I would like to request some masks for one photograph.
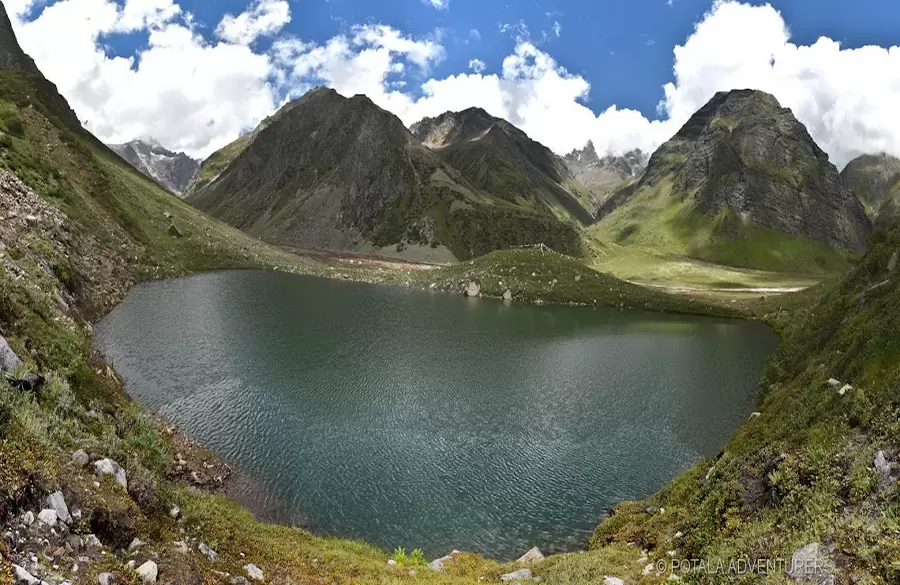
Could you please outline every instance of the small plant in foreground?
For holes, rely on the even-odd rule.
[[[401,547],[397,547],[394,552],[393,556],[393,560],[401,567],[405,565],[408,561],[408,557],[405,548]]]
[[[415,548],[411,553],[409,559],[410,563],[415,566],[424,566],[427,564],[423,550],[419,548]]]

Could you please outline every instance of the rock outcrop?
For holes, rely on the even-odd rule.
[[[460,172],[474,186],[499,198],[513,202],[524,202],[532,207],[587,224],[592,221],[592,214],[587,208],[587,192],[569,171],[563,159],[541,144],[528,137],[524,132],[505,120],[491,116],[481,108],[470,108],[459,112],[447,112],[435,118],[426,118],[412,125],[410,129],[413,135],[448,164]]]
[[[856,255],[865,252],[872,227],[863,207],[843,183],[837,171],[800,122],[771,95],[750,89],[718,93],[689,120],[676,135],[652,155],[641,180],[616,192],[599,210],[604,235],[621,243],[649,244],[664,241],[671,251],[710,260],[762,269],[823,268],[829,263],[829,249]]]
[[[592,196],[591,203],[591,210],[595,215],[600,207],[613,193],[617,189],[625,184],[638,179],[646,167],[649,156],[639,149],[632,150],[619,156],[607,155],[601,158],[596,151],[593,142],[589,141],[582,149],[575,149],[563,158],[571,174],[585,186]]]
[[[157,142],[150,139],[138,139],[127,143],[108,146],[127,162],[174,194],[181,196],[185,191],[199,169],[200,163],[182,152],[177,153],[167,149]]]

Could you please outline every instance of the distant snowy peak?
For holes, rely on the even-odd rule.
[[[199,162],[181,152],[177,153],[167,149],[157,141],[151,138],[140,138],[124,144],[116,145],[109,145],[111,149],[141,172],[156,181],[168,190],[181,197],[199,168]]]

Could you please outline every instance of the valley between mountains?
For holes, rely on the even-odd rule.
[[[10,583],[342,583],[632,583],[900,583],[900,395],[900,225],[900,160],[877,153],[861,157],[839,172],[792,114],[767,93],[739,88],[717,94],[656,152],[600,153],[591,145],[561,157],[510,124],[476,108],[425,119],[410,128],[364,96],[345,97],[328,88],[313,89],[202,162],[144,139],[109,147],[85,130],[65,99],[20,48],[5,12],[0,10],[0,364],[8,381],[0,390],[0,583]],[[390,553],[364,543],[315,535],[299,528],[262,523],[228,497],[230,469],[224,462],[128,397],[121,378],[93,346],[93,325],[139,283],[215,269],[264,269],[542,305],[556,304],[763,320],[783,341],[764,369],[757,409],[712,459],[703,459],[645,500],[620,502],[597,526],[586,550],[544,557],[536,552],[516,561],[457,551],[428,566],[416,555]],[[671,571],[675,558],[719,561],[780,559],[804,569],[720,573]]]

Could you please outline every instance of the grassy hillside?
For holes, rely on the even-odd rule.
[[[659,253],[686,256],[718,264],[769,271],[808,275],[837,274],[847,270],[853,259],[852,254],[800,235],[793,235],[767,227],[752,221],[746,221],[727,209],[712,215],[698,210],[691,196],[674,194],[672,178],[667,178],[652,187],[637,190],[627,203],[617,207],[608,215],[588,230],[589,234],[603,241],[623,245],[635,245],[651,249]]]

